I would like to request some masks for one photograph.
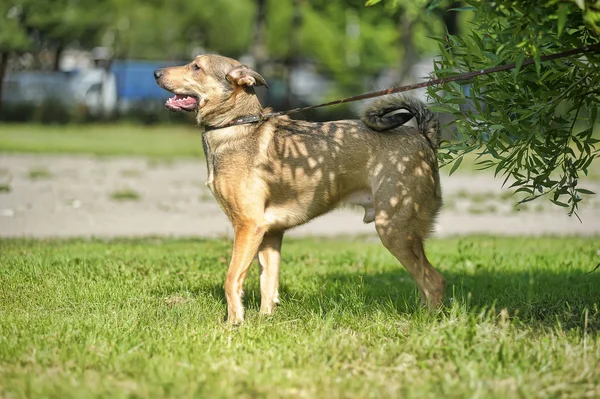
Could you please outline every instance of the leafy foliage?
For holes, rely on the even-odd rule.
[[[66,47],[90,50],[97,46],[108,47],[115,58],[127,58],[181,61],[201,52],[215,52],[238,59],[250,53],[257,8],[257,0],[216,0],[208,4],[178,0],[138,2],[131,0],[16,0],[10,4],[0,5],[0,52],[22,53],[31,52],[37,60],[44,51],[59,52]],[[430,36],[443,34],[443,22],[439,16],[422,16],[423,0],[394,8],[392,3],[377,7],[365,7],[365,0],[326,0],[286,1],[266,0],[266,26],[264,38],[267,56],[274,64],[311,60],[322,74],[332,77],[337,82],[332,96],[353,93],[364,89],[364,77],[375,76],[385,68],[395,69],[405,57],[405,39],[415,44],[416,54],[435,51],[436,43]],[[416,22],[411,26],[412,35],[407,39],[399,27],[402,17]],[[300,21],[295,25],[294,18],[299,15]],[[34,67],[47,67],[39,62]]]
[[[117,58],[165,59],[181,61],[190,59],[192,54],[202,49],[219,52],[228,55],[240,55],[248,47],[251,37],[252,18],[254,13],[252,1],[219,0],[212,3],[210,7],[201,2],[185,2],[180,0],[166,1],[138,2],[130,0],[102,0],[108,3],[109,12],[113,15],[112,22],[107,27],[101,44],[113,49]]]
[[[0,21],[1,25],[0,34],[0,51],[19,51],[28,47],[29,41],[26,30],[21,24],[19,20],[19,10],[15,6],[11,6],[3,1],[0,5]]]
[[[50,2],[35,0],[21,0],[23,23],[29,31],[39,38],[43,45],[52,46],[65,46],[70,43],[85,47],[93,46],[98,41],[103,28],[109,23],[106,13],[108,6],[107,1],[97,0],[54,0]]]
[[[523,202],[547,195],[554,204],[569,208],[569,214],[575,214],[583,195],[593,193],[578,186],[580,174],[587,174],[589,166],[599,153],[595,146],[599,140],[593,135],[600,102],[600,54],[593,53],[541,63],[542,56],[598,43],[600,31],[597,25],[600,15],[600,2],[566,1],[532,2],[524,0],[487,2],[474,0],[467,0],[460,10],[475,13],[470,32],[462,36],[447,35],[439,40],[441,56],[435,63],[435,76],[442,77],[514,62],[518,65],[513,71],[484,75],[462,85],[455,82],[429,88],[428,93],[437,103],[436,110],[454,115],[458,139],[445,143],[440,156],[446,163],[454,162],[451,172],[457,169],[465,154],[476,151],[480,168],[495,168],[496,175],[503,175],[516,191],[528,194]],[[534,65],[520,67],[525,58],[534,58]]]

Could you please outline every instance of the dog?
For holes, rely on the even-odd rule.
[[[174,94],[165,105],[168,110],[196,112],[198,124],[204,128],[203,141],[208,171],[207,185],[232,224],[234,231],[233,251],[225,283],[229,324],[243,323],[244,311],[242,300],[244,280],[254,258],[258,257],[260,273],[261,314],[272,314],[279,303],[278,291],[281,249],[284,232],[345,204],[362,206],[365,211],[363,222],[374,224],[382,243],[412,275],[420,291],[422,304],[432,309],[442,306],[446,281],[429,262],[424,251],[424,242],[431,232],[442,202],[437,156],[440,137],[439,124],[431,111],[421,102],[413,98],[395,95],[382,98],[366,107],[359,120],[344,120],[318,123],[291,119],[286,116],[279,116],[253,123],[234,124],[237,119],[271,111],[262,107],[254,90],[255,86],[268,86],[264,78],[257,72],[233,59],[217,55],[199,55],[190,64],[159,69],[153,72],[158,85]],[[414,117],[418,128],[403,125]]]

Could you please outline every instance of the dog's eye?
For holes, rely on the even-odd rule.
[[[192,70],[197,71],[203,70],[202,69],[202,68],[196,64],[192,64]]]

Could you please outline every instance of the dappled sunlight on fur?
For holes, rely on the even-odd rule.
[[[294,120],[280,116],[256,123],[226,126],[241,117],[265,113],[254,92],[254,86],[267,84],[259,74],[235,60],[215,55],[202,55],[186,66],[166,68],[156,72],[158,85],[179,95],[192,96],[197,99],[197,121],[207,129],[203,135],[208,171],[207,184],[235,229],[234,248],[225,286],[230,324],[243,322],[242,287],[252,259],[258,254],[261,270],[261,313],[272,314],[277,301],[281,241],[284,231],[307,222],[340,206],[359,206],[364,208],[364,223],[374,223],[383,244],[405,267],[415,280],[422,295],[422,303],[431,308],[441,306],[446,282],[428,261],[423,248],[424,241],[430,234],[442,202],[436,152],[439,145],[439,125],[432,112],[419,100],[402,96],[387,96],[371,103],[363,110],[360,120],[346,120],[318,123]],[[416,118],[417,128],[403,125],[412,118]]]

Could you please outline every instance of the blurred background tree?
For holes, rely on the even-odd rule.
[[[108,25],[107,4],[106,0],[55,0],[51,2],[43,0],[18,0],[12,3],[3,2],[0,6],[1,19],[0,38],[0,105],[2,96],[2,86],[10,55],[19,56],[25,54],[34,55],[29,58],[26,67],[30,69],[47,69],[58,71],[60,58],[66,47],[89,50],[98,44],[103,31]]]
[[[170,1],[156,0],[141,3],[133,0],[109,0],[112,23],[107,28],[101,44],[112,48],[116,57],[121,59],[172,60],[187,60],[200,51],[209,51],[238,56],[246,52],[251,41],[251,30],[254,11],[254,2],[249,0],[220,0],[211,2],[210,6],[204,3],[175,0]]]
[[[2,106],[2,93],[3,83],[6,72],[8,66],[9,56],[14,53],[21,53],[30,47],[30,41],[27,32],[21,20],[21,10],[19,6],[10,5],[4,2],[0,3],[0,15],[2,16],[0,32],[0,111]]]
[[[441,12],[424,17],[425,1],[409,2],[405,5],[384,4],[380,7],[365,7],[365,0],[292,0],[288,1],[264,0],[215,0],[209,3],[156,0],[141,2],[130,0],[16,0],[0,7],[0,53],[4,56],[2,65],[13,64],[13,69],[58,70],[64,50],[91,51],[99,47],[107,50],[102,53],[113,59],[135,59],[180,62],[202,52],[214,52],[252,63],[265,74],[282,81],[285,100],[281,107],[292,106],[293,98],[290,87],[291,73],[299,65],[311,65],[317,73],[332,82],[325,96],[331,98],[373,88],[373,83],[383,71],[388,71],[396,81],[404,80],[411,65],[436,51],[436,43],[431,37],[443,35],[445,20]]]
[[[103,30],[108,26],[107,4],[106,0],[55,0],[51,1],[37,0],[22,0],[21,5],[21,21],[25,29],[36,46],[37,54],[35,68],[49,68],[55,71],[59,71],[59,63],[62,53],[68,47],[82,49],[89,49],[98,44]]]

